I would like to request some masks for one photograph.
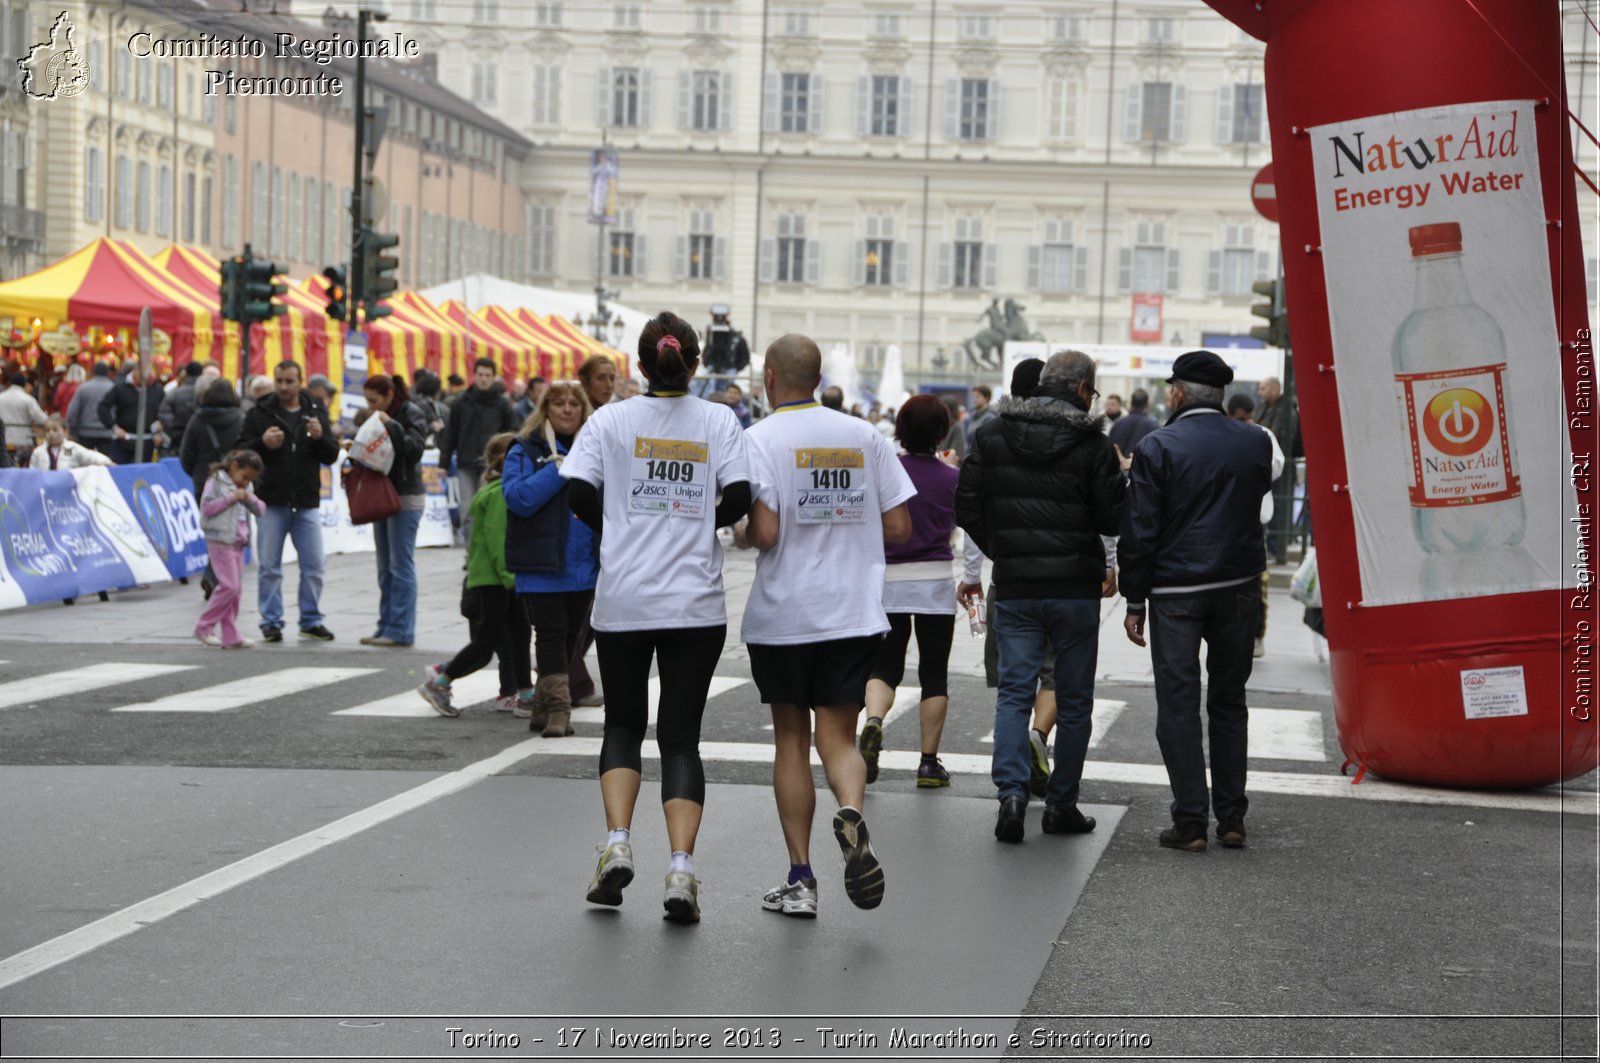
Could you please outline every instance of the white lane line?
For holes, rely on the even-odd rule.
[[[174,695],[149,702],[124,706],[111,710],[115,712],[196,712],[203,713],[227,711],[303,690],[308,687],[323,686],[374,673],[379,669],[353,668],[300,667],[280,670]]]
[[[27,704],[157,677],[195,670],[198,666],[187,665],[102,663],[81,668],[47,674],[0,684],[0,710],[21,704]]]
[[[1369,778],[1356,786],[1341,776],[1252,770],[1248,777],[1249,792],[1354,800],[1600,816],[1600,799],[1594,792],[1514,792],[1463,790],[1408,785]],[[1091,761],[1085,762],[1084,780],[1149,785],[1167,788],[1170,784],[1163,765]],[[701,756],[708,762],[771,764],[772,746],[761,743],[701,742]],[[541,755],[598,757],[602,739],[571,736],[558,742],[546,742],[533,752]],[[989,776],[992,759],[986,755],[940,753],[942,763],[953,773]],[[881,768],[914,772],[921,760],[917,751],[884,751],[880,756]],[[659,753],[651,742],[642,747],[645,760],[656,759]],[[813,748],[812,765],[820,767],[820,760]]]
[[[708,701],[727,692],[751,682],[747,679],[713,675],[707,697]],[[657,719],[660,697],[660,680],[658,676],[653,676],[649,679],[647,696],[648,712],[648,723],[653,726]],[[604,723],[604,706],[593,708],[574,709],[571,718],[573,722],[596,723]]]
[[[495,755],[433,780],[123,909],[87,925],[0,961],[0,990],[86,954],[94,950],[373,827],[465,789],[512,766],[550,743],[536,736],[516,744]]]
[[[1254,759],[1268,759],[1319,762],[1326,761],[1321,714],[1315,711],[1262,708],[1249,709],[1248,734],[1249,758]]]
[[[1089,745],[1091,749],[1100,747],[1110,727],[1115,723],[1127,706],[1126,701],[1103,699],[1094,699],[1092,711],[1092,727]],[[980,740],[988,745],[993,743],[993,732],[992,730]]]
[[[347,709],[334,712],[330,715],[398,717],[441,718],[414,688],[407,691]],[[495,669],[486,669],[454,681],[452,685],[452,702],[458,709],[494,699],[499,695],[499,676]]]

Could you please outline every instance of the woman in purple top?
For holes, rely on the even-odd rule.
[[[918,491],[908,504],[912,523],[911,537],[902,544],[885,544],[886,566],[883,602],[891,627],[883,641],[867,688],[866,721],[858,743],[867,765],[867,782],[876,781],[884,722],[904,673],[907,648],[914,627],[919,655],[920,711],[922,759],[916,776],[919,789],[949,786],[949,776],[937,756],[948,707],[948,664],[956,618],[952,539],[956,528],[954,501],[959,472],[934,454],[951,427],[946,405],[930,394],[908,399],[896,417],[895,434],[905,453],[899,458]],[[978,573],[964,572],[964,578],[981,582],[982,555],[969,552],[967,568],[976,561]]]

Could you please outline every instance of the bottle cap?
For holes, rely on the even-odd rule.
[[[1430,224],[1409,228],[1409,240],[1413,257],[1444,253],[1454,253],[1462,251],[1462,238],[1460,224],[1451,222]]]

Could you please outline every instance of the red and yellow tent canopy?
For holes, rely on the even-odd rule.
[[[512,379],[526,380],[545,373],[545,358],[536,338],[520,329],[511,328],[480,313],[472,313],[461,300],[448,300],[439,306],[440,311],[461,333],[502,349],[508,353],[508,357],[497,361],[503,376]]]
[[[595,355],[600,355],[611,359],[616,366],[619,375],[625,378],[629,370],[629,360],[625,354],[589,336],[565,317],[552,314],[546,320],[553,331],[567,338],[584,352],[584,360]]]

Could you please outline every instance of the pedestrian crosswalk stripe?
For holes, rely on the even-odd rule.
[[[720,695],[750,682],[748,679],[713,675],[707,697],[708,701]],[[648,712],[648,723],[654,725],[657,719],[660,697],[660,676],[653,676],[649,679],[647,696]],[[576,723],[589,723],[604,724],[604,707],[573,709],[571,720]]]
[[[379,669],[338,667],[301,667],[285,669],[240,679],[201,689],[172,695],[149,702],[124,706],[111,710],[117,712],[220,712],[303,691],[307,687],[322,686],[374,673]]]
[[[415,688],[409,688],[403,692],[350,708],[337,711],[331,715],[437,718],[439,714],[421,696]],[[499,678],[497,670],[485,669],[452,682],[452,704],[460,710],[499,696]]]
[[[197,666],[185,665],[116,663],[112,662],[56,672],[0,684],[0,709],[7,708],[134,682],[145,679],[195,670]]]
[[[1127,706],[1126,701],[1103,699],[1094,699],[1092,711],[1090,748],[1099,748],[1110,728],[1120,716]],[[985,744],[993,744],[994,738],[992,730],[981,739]]]
[[[1253,759],[1269,759],[1319,762],[1326,761],[1321,714],[1315,711],[1262,708],[1250,708],[1249,713],[1248,734],[1249,756]]]

